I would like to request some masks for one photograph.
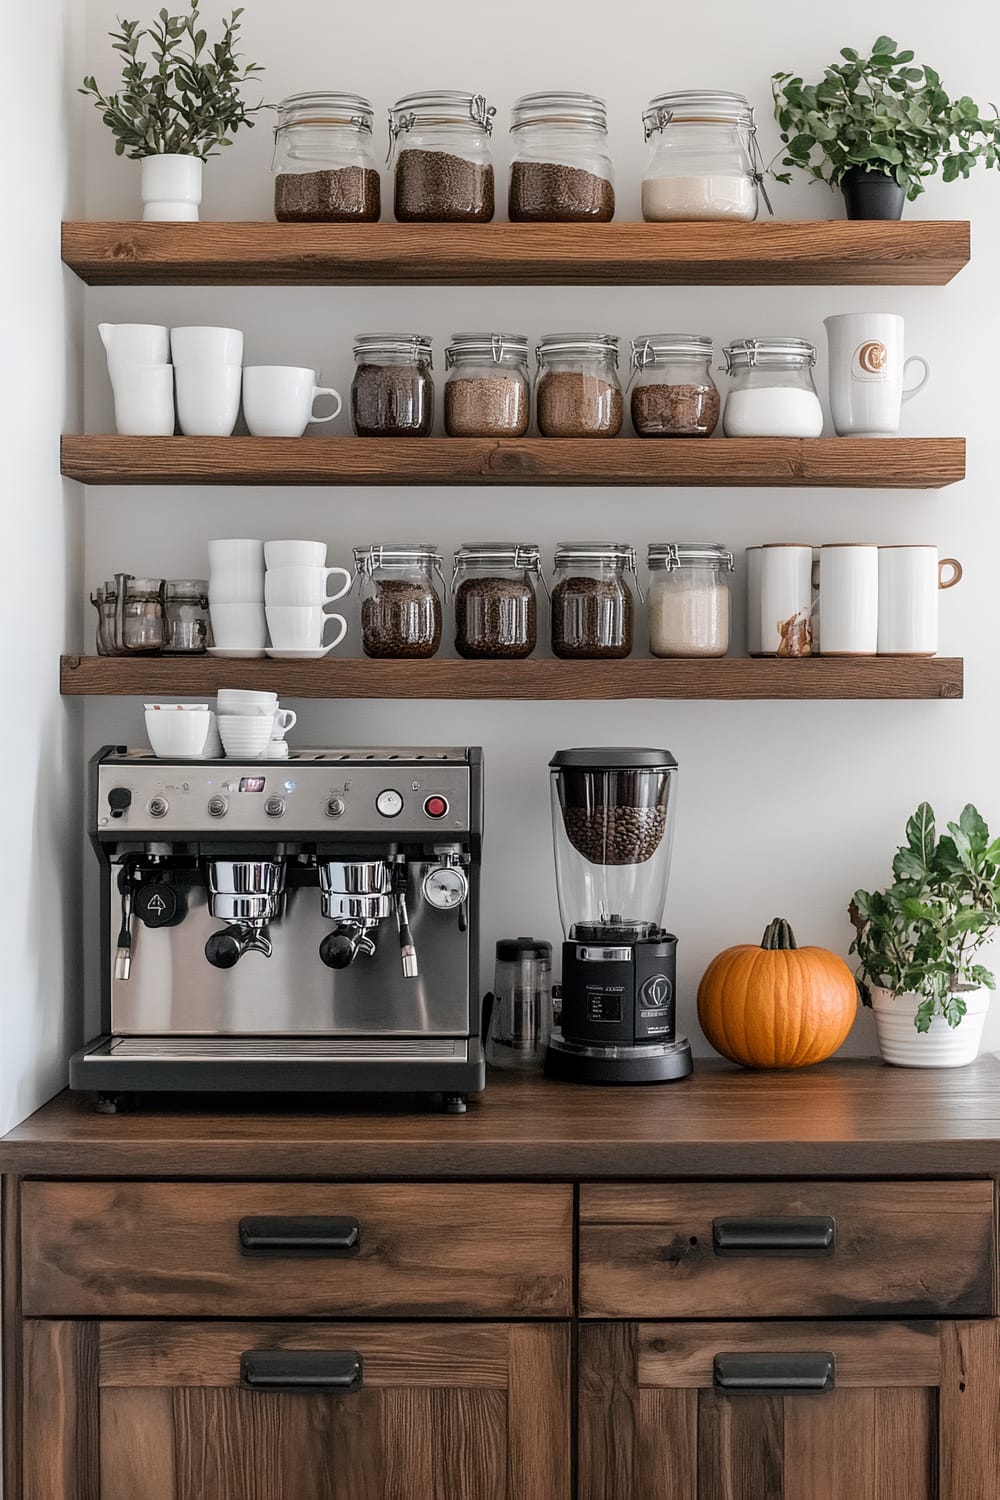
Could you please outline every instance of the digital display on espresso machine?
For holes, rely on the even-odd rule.
[[[251,777],[241,777],[239,784],[239,791],[243,792],[260,793],[264,791],[266,778],[262,776],[253,776]]]

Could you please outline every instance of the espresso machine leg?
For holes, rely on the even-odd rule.
[[[463,1093],[445,1093],[443,1097],[443,1110],[446,1114],[457,1115],[467,1113],[467,1095]]]

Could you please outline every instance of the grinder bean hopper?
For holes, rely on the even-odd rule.
[[[667,750],[643,748],[598,748],[559,750],[550,762],[556,877],[560,914],[564,931],[561,1028],[553,1034],[545,1060],[549,1075],[576,1082],[629,1084],[678,1080],[693,1070],[689,1043],[675,1032],[676,937],[661,927],[670,866],[678,762]]]

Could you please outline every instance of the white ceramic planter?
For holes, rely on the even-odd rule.
[[[914,1019],[921,1000],[919,996],[904,994],[894,997],[891,991],[872,985],[870,987],[880,1049],[884,1060],[892,1065],[912,1067],[956,1067],[971,1064],[978,1055],[989,1002],[989,992],[984,989],[964,991],[967,1013],[957,1027],[951,1028],[941,1016],[934,1016],[928,1032],[920,1034],[915,1028]]]
[[[202,190],[204,161],[199,157],[178,154],[159,154],[141,159],[141,193],[144,221],[198,222]]]

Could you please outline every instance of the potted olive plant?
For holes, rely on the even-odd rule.
[[[80,93],[91,96],[115,139],[115,153],[142,162],[141,190],[145,220],[195,221],[199,218],[204,160],[226,145],[241,126],[253,127],[252,112],[261,106],[247,106],[239,91],[249,77],[264,70],[254,63],[241,66],[235,47],[243,8],[237,8],[223,24],[222,38],[209,47],[206,30],[199,28],[199,0],[191,0],[187,15],[172,15],[164,8],[147,28],[131,20],[119,21],[120,31],[111,33],[113,49],[123,55],[121,92],[104,95],[93,76],[85,77]],[[140,45],[145,43],[148,57],[139,57]]]
[[[934,68],[913,65],[914,52],[898,50],[895,40],[881,35],[866,58],[850,47],[842,49],[840,61],[827,67],[821,80],[813,85],[786,71],[771,77],[775,114],[786,151],[781,166],[806,171],[815,179],[842,188],[848,219],[899,219],[905,199],[915,200],[924,190],[924,180],[940,171],[945,182],[968,176],[978,161],[987,167],[1000,165],[1000,125],[994,105],[989,117],[967,96],[951,100]],[[774,172],[777,181],[791,182],[790,172]]]
[[[974,1061],[978,1051],[991,991],[996,987],[993,973],[975,959],[1000,926],[1000,839],[993,840],[980,813],[970,803],[939,838],[932,808],[923,802],[906,825],[906,843],[898,849],[893,861],[894,884],[879,892],[856,891],[848,911],[856,931],[851,950],[860,959],[857,974],[864,1002],[874,1009],[881,1052],[887,1062],[911,1066],[958,1066]]]

